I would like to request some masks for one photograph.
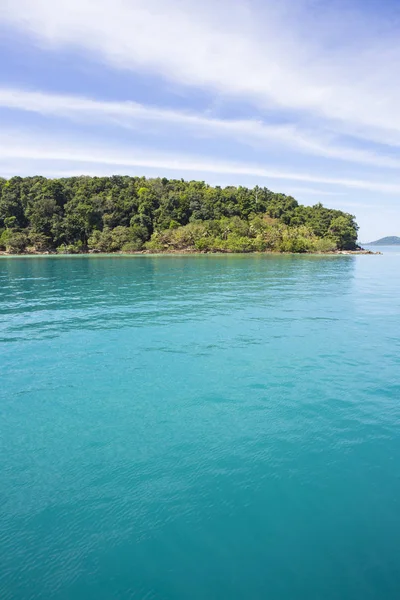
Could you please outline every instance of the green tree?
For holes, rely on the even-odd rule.
[[[321,251],[333,246],[345,249],[356,248],[357,225],[353,217],[344,212],[327,208],[319,203],[314,206],[300,206],[293,197],[274,193],[267,188],[225,187],[207,185],[204,181],[186,181],[179,179],[133,177],[116,175],[111,177],[72,177],[53,180],[38,176],[5,180],[0,178],[0,227],[2,239],[15,239],[15,248],[22,247],[25,242],[39,251],[56,248],[63,252],[83,252],[88,250],[106,252],[139,250],[144,246],[150,249],[200,251]]]
[[[332,220],[329,230],[329,235],[335,242],[339,250],[352,250],[356,248],[357,234],[358,228],[354,221],[354,217],[350,215],[342,215],[344,216],[339,216]]]
[[[5,223],[5,220],[9,218],[14,218],[16,226],[23,227],[28,223],[24,211],[22,192],[22,187],[23,179],[20,177],[14,177],[2,185],[0,204],[0,226]]]

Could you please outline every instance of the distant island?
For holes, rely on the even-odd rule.
[[[387,236],[385,237],[380,239],[372,242],[369,242],[368,245],[380,245],[384,246],[393,245],[400,245],[400,237],[394,236]]]
[[[40,176],[22,178],[17,176],[8,180],[0,178],[0,252],[10,254],[57,253],[63,254],[120,252],[124,253],[239,252],[274,252],[307,253],[362,251],[357,244],[358,226],[353,215],[338,210],[326,208],[320,203],[313,206],[302,206],[291,196],[273,192],[266,188],[227,187],[211,186],[202,181],[185,181],[181,179],[153,178],[123,176],[97,177],[84,176],[55,179],[50,179]]]

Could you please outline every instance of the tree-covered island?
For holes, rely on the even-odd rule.
[[[36,176],[22,178],[0,179],[0,250],[9,253],[37,253],[46,252],[69,253],[102,252],[273,252],[327,252],[356,249],[358,227],[353,216],[338,210],[325,208],[319,203],[313,206],[301,206],[293,197],[273,192],[266,188],[227,187],[211,186],[201,181],[192,181],[124,176],[98,177],[83,176],[57,179]]]

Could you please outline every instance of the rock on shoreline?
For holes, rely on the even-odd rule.
[[[378,252],[374,252],[370,250],[366,250],[361,248],[357,250],[338,250],[334,252],[334,254],[349,255],[382,255],[382,252],[376,251]]]

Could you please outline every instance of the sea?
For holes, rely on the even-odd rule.
[[[383,255],[252,255],[12,257],[0,260],[0,600],[359,600],[398,600],[400,596],[400,248],[382,248]]]

